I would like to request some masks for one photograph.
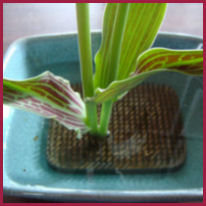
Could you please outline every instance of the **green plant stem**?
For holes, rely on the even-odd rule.
[[[93,80],[93,67],[92,60],[91,39],[90,29],[89,14],[89,10],[88,3],[77,3],[76,6],[77,17],[78,29],[78,34],[79,50],[80,58],[81,72],[82,86],[84,99],[87,97],[92,97],[94,94],[94,88],[92,78]],[[91,133],[96,133],[97,131],[97,111],[96,104],[89,102],[90,103],[86,103],[86,122],[91,129]]]
[[[124,31],[126,23],[127,15],[128,17],[129,4],[127,3],[119,3],[117,12],[116,21],[115,19],[114,29],[112,33],[112,39],[110,47],[110,56],[109,63],[110,61],[109,68],[109,69],[113,71],[113,73],[109,73],[110,75],[108,79],[108,81],[105,86],[108,86],[109,83],[117,78],[117,76],[119,65],[120,56],[121,48],[121,42],[123,38]],[[101,112],[99,132],[101,136],[106,136],[108,132],[108,127],[110,119],[112,108],[112,101],[108,101],[104,103],[103,103]]]
[[[102,136],[107,136],[108,132],[108,127],[109,123],[112,110],[113,101],[112,103],[112,101],[108,101],[102,104],[101,116],[100,121],[99,135]]]

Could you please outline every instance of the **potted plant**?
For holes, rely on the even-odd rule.
[[[91,44],[91,37],[89,25],[89,15],[88,4],[77,4],[78,36],[80,62],[81,66],[81,75],[82,97],[79,92],[73,90],[68,79],[63,78],[47,71],[35,77],[20,81],[5,79],[3,81],[3,93],[4,103],[11,106],[33,112],[47,118],[57,121],[69,130],[72,137],[66,141],[75,142],[70,144],[77,149],[83,149],[83,152],[79,151],[65,156],[65,151],[68,152],[68,148],[64,150],[64,144],[57,142],[62,138],[56,139],[55,134],[50,133],[50,141],[47,152],[49,161],[54,166],[63,169],[101,168],[111,169],[115,166],[108,160],[112,156],[106,157],[101,154],[109,155],[108,147],[116,157],[121,154],[121,145],[127,143],[132,147],[134,138],[136,145],[132,155],[125,155],[130,158],[138,156],[139,146],[143,147],[147,138],[144,134],[140,133],[140,129],[148,131],[145,127],[149,120],[144,115],[156,112],[155,119],[160,112],[162,118],[170,118],[164,116],[161,112],[161,108],[164,103],[159,102],[159,98],[158,94],[163,93],[168,98],[167,101],[173,101],[174,108],[171,109],[172,113],[178,113],[178,99],[173,91],[167,87],[148,86],[136,87],[151,76],[165,72],[179,72],[188,75],[202,75],[203,69],[203,49],[196,49],[180,50],[164,48],[151,48],[157,34],[166,10],[166,4],[162,3],[152,4],[147,5],[141,4],[116,3],[114,4],[108,4],[105,11],[101,45],[95,57],[95,70],[93,74],[93,68]],[[148,110],[143,114],[139,112],[138,121],[145,119],[142,126],[135,134],[130,134],[122,143],[120,138],[115,144],[113,133],[108,130],[109,126],[113,107],[126,96],[129,91],[134,88],[138,89],[132,93],[139,92],[158,100],[150,104],[156,104],[156,109],[152,110],[150,105],[144,110]],[[150,166],[144,164],[135,168],[169,168],[179,165],[178,163]],[[136,109],[140,109],[141,101],[137,108],[127,100],[128,104],[131,104],[133,109],[126,111],[127,117],[122,117],[122,120],[131,116],[136,117],[138,114],[134,113]],[[124,162],[114,165],[122,169],[130,168],[134,169],[136,163],[141,161],[134,158],[132,164],[121,166]],[[54,155],[52,152],[59,144],[63,146]],[[81,168],[82,160],[78,157],[85,157],[86,161],[85,166]],[[120,114],[122,106],[116,106],[116,115]],[[151,156],[147,147],[143,152],[145,156]],[[179,116],[174,117],[178,123],[181,121]],[[55,121],[53,127],[60,127]],[[137,97],[133,101],[141,100],[141,98]],[[96,165],[100,165],[103,160],[104,167]],[[91,166],[91,162],[99,160]],[[153,119],[153,125],[158,120]],[[116,130],[121,130],[116,124]],[[80,156],[74,157],[80,152]],[[125,158],[124,154],[120,159]],[[157,154],[153,150],[152,154]],[[95,155],[95,160],[91,157]],[[176,131],[180,132],[181,128]],[[156,96],[152,96],[155,92]],[[114,126],[114,122],[110,123]],[[68,156],[70,161],[68,164]],[[64,154],[59,154],[63,151]]]

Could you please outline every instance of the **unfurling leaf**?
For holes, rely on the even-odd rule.
[[[126,79],[130,74],[130,73],[135,71],[136,65],[136,60],[139,55],[150,47],[154,41],[164,16],[166,9],[166,3],[133,3],[129,4],[128,13],[125,24],[124,30],[120,34],[120,30],[114,37],[118,16],[119,6],[120,4],[108,4],[105,11],[103,29],[101,46],[95,58],[96,68],[96,72],[94,78],[95,88],[106,88],[112,81]],[[112,67],[110,65],[113,60],[112,58],[113,52],[120,52],[120,55],[118,69],[117,71]],[[120,51],[112,51],[111,53],[111,48],[114,48],[114,39],[116,40],[121,34],[123,37],[119,39]]]
[[[121,48],[120,64],[118,76],[118,81],[127,78],[131,73],[135,71],[137,57],[143,52],[151,47],[155,39],[161,24],[164,18],[167,6],[167,3],[131,3],[128,17]]]
[[[120,54],[121,48],[121,43],[123,38],[125,27],[127,22],[127,18],[130,5],[131,4],[123,3],[125,4],[117,3],[110,3],[112,4],[107,4],[106,10],[105,11],[103,28],[102,41],[101,46],[99,50],[96,55],[95,60],[96,66],[96,70],[94,78],[94,82],[95,88],[99,87],[104,88],[108,86],[112,81],[116,79],[118,71]]]
[[[49,118],[55,119],[69,129],[73,129],[79,132],[86,132],[87,129],[84,122],[85,114],[85,106],[79,94],[79,93],[73,91],[71,87],[69,82],[61,77],[53,75],[53,74],[47,71],[40,75],[39,76],[22,81],[16,81],[4,79],[3,82],[3,103],[6,104],[11,105],[17,108],[22,109],[33,112],[44,117]]]
[[[119,96],[124,94],[131,89],[139,84],[147,78],[152,75],[159,72],[167,71],[171,71],[178,72],[191,75],[201,75],[203,72],[203,50],[174,50],[159,48],[151,49],[145,52],[138,58],[136,71],[128,78],[121,80],[112,82],[106,89],[97,89],[95,97],[89,100],[95,101],[97,103],[101,103],[109,100],[113,100]]]

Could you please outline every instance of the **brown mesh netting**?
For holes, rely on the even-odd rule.
[[[47,147],[47,157],[49,164],[56,168],[68,171],[77,170],[84,170],[90,168],[101,171],[117,169],[130,171],[137,170],[146,170],[171,169],[180,166],[184,161],[186,154],[185,138],[181,135],[182,127],[181,117],[179,110],[178,97],[172,89],[166,86],[149,84],[142,84],[132,90],[121,100],[114,104],[110,125],[110,129],[111,135],[107,138],[100,141],[96,138],[89,135],[84,135],[82,139],[77,139],[75,133],[66,129],[65,127],[52,120],[49,132]],[[80,90],[80,86],[74,86],[74,90]]]

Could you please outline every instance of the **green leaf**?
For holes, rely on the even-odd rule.
[[[17,108],[32,112],[47,118],[51,118],[56,120],[62,124],[69,129],[73,129],[77,131],[85,132],[87,129],[84,122],[85,114],[85,107],[84,103],[81,99],[79,93],[73,91],[71,87],[69,82],[61,77],[53,75],[53,74],[47,71],[40,75],[39,76],[22,81],[16,81],[5,79],[3,81],[3,103],[13,106]]]
[[[94,79],[95,88],[105,88],[113,81],[118,79],[120,80],[128,77],[130,73],[134,71],[136,67],[136,60],[139,55],[140,54],[151,46],[155,38],[159,28],[164,16],[166,9],[166,3],[134,3],[128,4],[128,8],[124,10],[121,10],[121,15],[119,5],[125,5],[121,3],[120,4],[114,3],[116,4],[107,4],[106,11],[105,11],[103,28],[102,41],[101,46],[95,58],[96,67],[96,71]],[[119,18],[126,10],[127,14],[124,19]],[[115,53],[119,53],[119,58],[115,59]],[[112,62],[117,60],[116,64],[112,64]],[[124,27],[119,27],[124,24]]]
[[[167,4],[163,3],[131,3],[128,18],[121,49],[120,64],[118,76],[118,81],[127,78],[131,73],[135,71],[136,65],[136,61],[139,55],[143,52],[151,47],[154,41],[156,36],[164,17],[166,10]]]
[[[106,89],[97,89],[96,94],[91,100],[97,103],[101,103],[109,100],[113,100],[119,96],[122,96],[131,89],[141,83],[147,78],[152,75],[159,72],[167,71],[171,71],[178,72],[191,75],[201,75],[203,72],[203,50],[172,50],[160,48],[152,49],[145,52],[138,58],[136,71],[128,78],[121,80],[112,82]]]
[[[130,6],[130,4],[124,3],[109,3],[111,4],[107,4],[104,16],[103,30],[102,35],[102,42],[99,50],[96,55],[95,60],[96,66],[96,70],[94,78],[94,82],[95,88],[99,87],[104,88],[108,86],[112,81],[116,79],[119,65],[119,61],[120,55],[121,44],[127,19],[128,10]]]

